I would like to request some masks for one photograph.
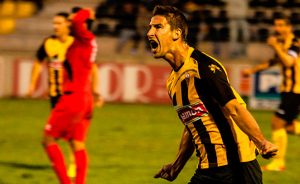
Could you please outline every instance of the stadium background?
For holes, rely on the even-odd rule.
[[[97,36],[98,48],[97,62],[99,67],[100,77],[100,90],[106,101],[106,105],[101,109],[95,109],[95,115],[88,143],[91,154],[91,165],[88,179],[88,183],[103,183],[107,184],[120,183],[114,179],[119,178],[122,183],[167,183],[163,181],[151,179],[153,174],[164,164],[174,158],[182,128],[175,114],[169,104],[169,100],[165,89],[165,81],[170,71],[169,66],[163,60],[154,60],[145,43],[144,36],[151,14],[149,10],[157,1],[140,0],[140,5],[136,7],[136,1],[129,1],[136,9],[132,10],[136,18],[136,25],[139,38],[130,39],[122,48],[118,48],[122,20],[117,13],[128,1],[98,0],[49,0],[41,1],[1,0],[0,5],[0,128],[2,132],[0,138],[0,183],[55,183],[55,177],[40,146],[41,131],[49,111],[47,99],[47,74],[45,69],[41,75],[38,87],[32,99],[26,97],[32,65],[36,51],[44,38],[52,33],[52,16],[59,11],[68,11],[75,6],[90,7],[95,9],[98,17],[94,25],[93,30]],[[265,39],[272,33],[271,20],[279,11],[291,16],[297,34],[300,23],[298,0],[257,0],[245,1],[248,5],[246,20],[249,26],[250,38],[245,44],[239,36],[237,48],[245,48],[241,54],[233,56],[230,52],[229,23],[227,1],[218,0],[188,1],[171,1],[163,0],[161,4],[175,4],[185,12],[187,16],[194,17],[190,23],[193,28],[197,28],[193,38],[197,40],[194,44],[201,50],[212,55],[223,62],[228,71],[231,82],[237,90],[247,101],[249,106],[266,134],[270,138],[270,110],[275,108],[278,101],[279,70],[277,68],[259,73],[249,78],[245,78],[241,74],[242,69],[266,60],[272,56],[272,51],[265,43]],[[265,173],[265,183],[300,183],[297,166],[300,149],[297,146],[297,137],[289,137],[288,170],[283,173]],[[193,158],[175,183],[184,183],[192,174],[197,161]]]

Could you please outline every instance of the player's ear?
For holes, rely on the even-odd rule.
[[[178,28],[174,30],[173,33],[173,39],[174,41],[178,40],[181,36],[182,34],[182,30],[179,28]]]
[[[68,27],[71,27],[72,22],[71,21],[69,18],[67,22]]]

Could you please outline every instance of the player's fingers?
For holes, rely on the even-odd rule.
[[[278,147],[274,145],[274,146],[267,147],[267,148],[262,151],[263,154],[272,153],[272,152],[275,153],[278,151]]]
[[[261,149],[260,147],[262,154],[267,154],[265,153],[276,151],[278,150],[278,146],[277,146],[266,140],[265,140],[261,146]]]
[[[269,149],[268,152],[270,153],[274,153],[278,152],[278,148],[276,146],[275,148]]]
[[[162,172],[161,178],[163,178],[169,180],[170,176],[168,173],[164,172],[163,174]]]
[[[261,156],[265,159],[269,159],[274,157],[276,155],[266,154]]]
[[[154,175],[154,178],[160,178],[164,172],[164,170],[162,168],[158,173]]]
[[[270,159],[271,158],[272,158],[277,155],[277,152],[272,152],[268,154]]]
[[[153,177],[156,178],[161,178],[165,179],[169,181],[172,181],[171,173],[170,175],[172,165],[170,164],[163,166],[161,170]]]
[[[274,156],[278,154],[278,150],[274,150],[268,153],[271,155]]]
[[[266,152],[262,154],[262,157],[266,159],[269,159],[277,155],[277,150],[271,150],[273,151]]]
[[[162,174],[158,173],[154,175],[154,178],[160,178],[162,176],[160,175]]]

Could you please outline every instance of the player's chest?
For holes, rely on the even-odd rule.
[[[166,85],[168,93],[171,98],[176,94],[182,94],[183,92],[183,90],[187,92],[193,89],[194,87],[195,81],[195,77],[197,81],[200,77],[198,73],[198,70],[194,68],[191,68],[180,73],[172,72],[167,81]]]

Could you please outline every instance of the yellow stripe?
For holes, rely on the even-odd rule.
[[[300,67],[299,69],[300,65],[299,67],[300,58],[297,58],[295,66],[295,80],[296,84],[293,91],[294,93],[298,93],[299,95],[300,91]]]
[[[226,153],[226,149],[225,145],[215,145],[217,157],[217,162],[219,167],[220,166],[228,165],[228,162]]]

